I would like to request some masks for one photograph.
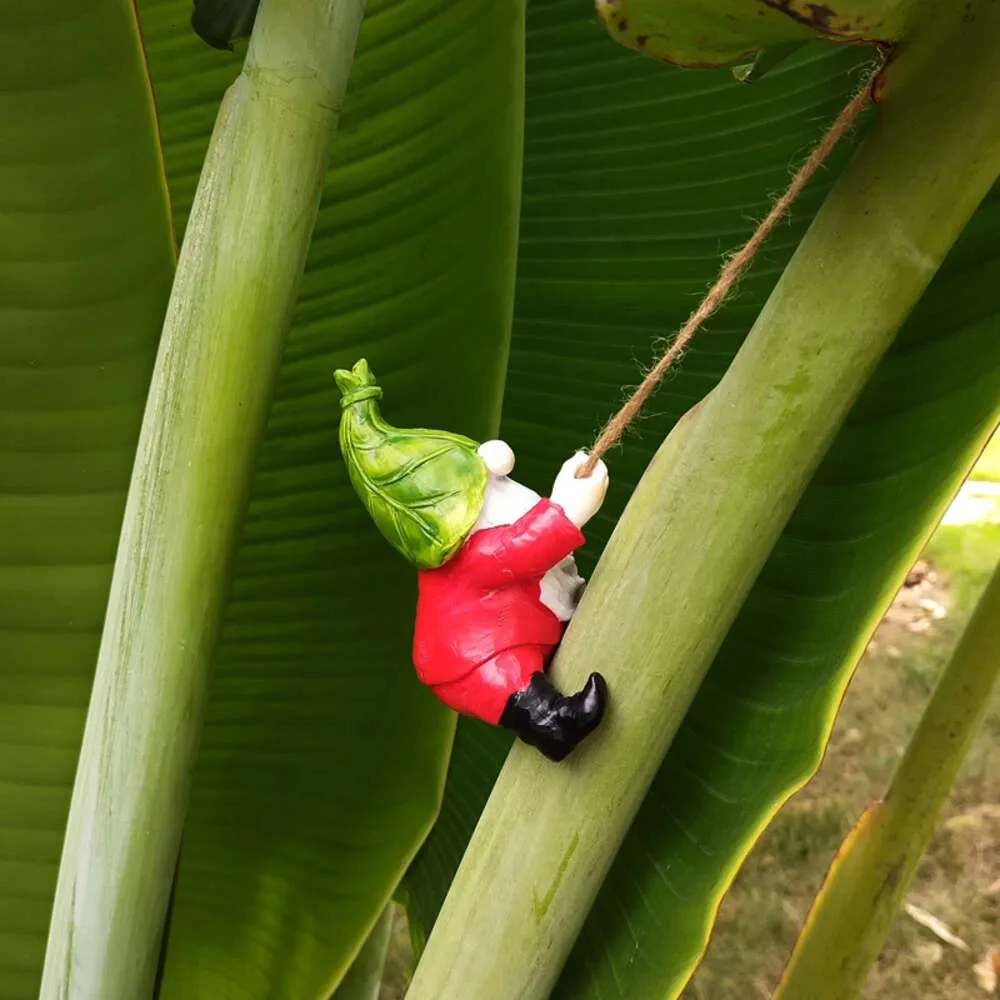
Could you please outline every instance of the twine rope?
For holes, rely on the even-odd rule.
[[[591,449],[587,460],[576,473],[577,478],[587,478],[609,449],[618,444],[627,429],[670,368],[705,321],[716,312],[769,236],[845,134],[849,132],[871,98],[880,69],[880,65],[860,90],[845,107],[795,175],[784,193],[776,200],[768,214],[744,246],[728,259],[715,282],[676,335],[671,344],[616,414],[607,422]]]

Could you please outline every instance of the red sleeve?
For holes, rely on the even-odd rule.
[[[585,541],[583,534],[568,518],[560,507],[548,499],[543,499],[513,524],[480,532],[468,541],[464,555],[466,568],[484,586],[500,586],[525,577],[540,576],[559,562]]]

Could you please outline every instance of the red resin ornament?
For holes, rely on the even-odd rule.
[[[490,441],[478,447],[466,438],[439,431],[397,429],[383,422],[376,402],[381,394],[365,361],[349,372],[337,371],[342,398],[341,446],[356,490],[386,538],[419,567],[419,589],[413,657],[418,675],[448,707],[510,730],[551,759],[562,760],[602,721],[607,695],[605,681],[595,672],[580,691],[566,697],[553,686],[545,671],[584,587],[571,553],[585,541],[580,529],[601,506],[609,480],[602,461],[588,477],[575,478],[587,455],[577,452],[561,469],[548,500],[509,478],[515,456],[503,441]]]

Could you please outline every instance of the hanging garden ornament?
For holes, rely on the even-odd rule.
[[[548,499],[509,478],[514,464],[513,450],[501,440],[479,444],[459,434],[427,429],[398,429],[383,421],[378,402],[382,393],[364,359],[350,371],[338,370],[335,378],[342,394],[340,441],[352,484],[383,536],[420,571],[413,659],[419,676],[448,707],[510,730],[551,759],[561,760],[598,725],[604,714],[607,687],[601,675],[593,672],[580,692],[563,696],[544,672],[576,607],[584,583],[571,553],[585,541],[580,529],[598,510],[607,491],[608,473],[602,461],[587,478],[575,477],[587,456],[578,452],[562,466]]]

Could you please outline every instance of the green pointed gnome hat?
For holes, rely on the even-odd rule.
[[[342,395],[341,403],[340,444],[352,484],[384,538],[420,569],[436,568],[448,560],[461,545],[481,513],[488,477],[486,465],[477,452],[477,443],[461,435],[436,430],[396,428],[383,421],[378,402],[383,394],[364,358],[349,371],[337,370],[334,376]]]

